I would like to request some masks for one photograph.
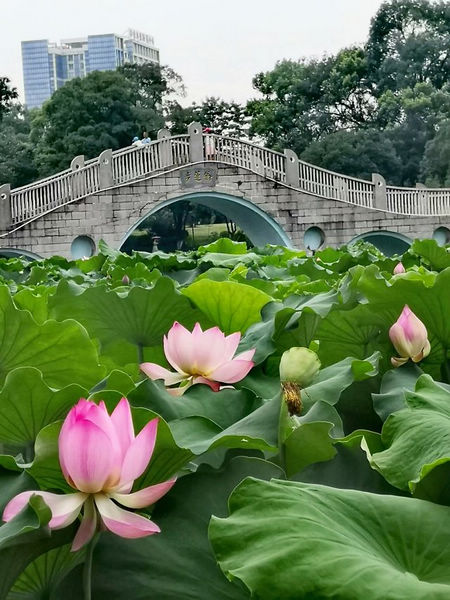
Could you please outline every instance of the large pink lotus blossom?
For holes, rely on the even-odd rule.
[[[255,349],[248,350],[234,357],[241,337],[240,331],[227,336],[217,327],[203,331],[199,323],[196,323],[192,332],[189,331],[179,323],[175,322],[164,339],[164,346],[165,356],[176,372],[171,371],[155,363],[141,363],[140,368],[150,379],[163,379],[166,386],[181,383],[180,387],[167,389],[173,395],[181,395],[193,384],[200,383],[208,385],[215,391],[219,391],[221,384],[230,384],[238,382],[245,377],[254,365],[252,361]]]
[[[406,270],[402,263],[400,261],[395,267],[393,271],[393,274],[397,275],[398,274],[402,274],[406,272]]]
[[[405,305],[399,318],[391,327],[389,331],[389,336],[400,357],[392,357],[391,361],[394,367],[398,367],[407,362],[411,358],[414,362],[418,362],[428,355],[431,349],[426,328],[422,321]]]
[[[89,542],[98,528],[107,529],[123,538],[139,538],[160,532],[158,526],[147,518],[121,508],[119,504],[136,510],[152,504],[164,495],[176,483],[174,479],[130,493],[134,482],[145,470],[153,453],[157,433],[158,419],[152,419],[135,437],[129,402],[123,397],[110,416],[103,401],[98,404],[82,399],[71,409],[64,422],[59,437],[59,458],[62,471],[66,480],[77,492],[73,494],[61,495],[43,491],[26,491],[15,496],[7,505],[3,514],[3,521],[9,521],[23,509],[32,495],[41,496],[51,511],[50,529],[61,529],[75,521],[84,506],[82,521],[72,545],[72,550],[76,551]]]

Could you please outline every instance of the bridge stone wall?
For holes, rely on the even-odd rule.
[[[46,257],[56,254],[71,257],[71,245],[76,236],[89,236],[96,246],[101,238],[114,247],[119,247],[127,232],[144,216],[165,202],[196,193],[216,192],[247,200],[267,214],[286,232],[294,247],[302,249],[304,232],[311,226],[321,227],[325,236],[325,245],[338,246],[348,242],[357,235],[373,231],[386,231],[398,233],[412,239],[430,237],[436,228],[449,225],[449,217],[404,216],[357,206],[339,201],[325,199],[296,190],[242,168],[214,163],[217,168],[217,178],[214,185],[185,188],[182,183],[181,176],[184,167],[176,168],[147,177],[133,183],[108,189],[61,207],[0,238],[0,248],[14,248],[34,253]]]

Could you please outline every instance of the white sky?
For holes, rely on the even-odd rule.
[[[285,58],[296,59],[305,56],[320,56],[325,53],[332,53],[347,45],[365,41],[371,18],[381,4],[381,0],[228,0],[224,2],[200,0],[0,0],[0,76],[8,76],[21,93],[23,89],[20,46],[21,40],[36,39],[48,39],[52,41],[85,35],[115,32],[123,33],[129,26],[154,36],[156,45],[160,50],[162,64],[168,64],[184,78],[188,94],[183,103],[197,101],[212,95],[243,102],[255,94],[250,83],[256,73],[271,69],[278,60]]]

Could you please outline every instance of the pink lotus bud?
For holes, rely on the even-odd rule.
[[[208,385],[215,391],[220,391],[222,383],[229,384],[236,383],[245,377],[254,365],[252,361],[255,349],[248,350],[236,356],[235,355],[241,336],[240,331],[227,336],[217,327],[203,331],[199,323],[195,325],[193,331],[189,331],[179,323],[175,322],[164,339],[164,346],[165,356],[176,372],[171,371],[155,363],[144,363],[140,365],[141,370],[151,379],[163,379],[166,386],[181,384],[176,388],[169,388],[169,392],[174,395],[181,395],[193,384],[200,383]]]
[[[129,285],[130,283],[130,278],[125,274],[122,278],[122,283],[125,285]]]
[[[134,482],[145,471],[152,455],[156,440],[158,419],[152,419],[135,437],[129,402],[123,397],[110,416],[103,401],[98,405],[93,402],[82,399],[71,409],[62,426],[58,443],[61,469],[67,481],[77,492],[73,494],[60,495],[44,491],[28,491],[19,494],[8,503],[3,514],[3,520],[8,521],[15,517],[25,506],[33,494],[41,496],[53,514],[48,526],[52,529],[59,529],[68,526],[76,520],[84,505],[84,514],[71,549],[77,550],[89,542],[97,530],[105,528],[122,537],[137,538],[160,532],[158,526],[147,518],[121,508],[119,504],[133,509],[142,508],[154,503],[176,483],[174,479],[130,493]]]
[[[393,271],[393,274],[397,275],[398,274],[405,273],[406,271],[406,270],[401,262],[399,262],[395,267]]]
[[[391,361],[394,367],[398,367],[405,363],[411,358],[414,362],[418,362],[429,354],[431,348],[427,336],[427,329],[420,319],[405,305],[401,314],[397,321],[391,327],[389,331],[389,337],[400,357],[392,357]]]

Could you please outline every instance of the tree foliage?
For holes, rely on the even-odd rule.
[[[438,131],[434,138],[427,142],[421,166],[421,173],[423,181],[429,186],[444,187],[450,187],[450,119],[441,123]]]
[[[278,63],[273,70],[255,76],[253,83],[261,97],[249,101],[247,109],[252,118],[250,133],[263,139],[273,149],[291,148],[304,158],[315,161],[321,166],[332,168],[339,164],[343,172],[351,175],[366,173],[369,164],[379,164],[382,173],[390,183],[413,185],[430,172],[430,164],[423,164],[426,147],[430,156],[433,139],[442,121],[449,118],[450,52],[450,5],[446,2],[431,2],[427,0],[393,0],[382,4],[372,21],[366,44],[343,49],[335,55],[317,59],[285,60]],[[384,161],[379,153],[381,138],[389,148]],[[343,143],[338,158],[336,145],[337,139]],[[358,145],[364,138],[375,147]],[[355,153],[355,143],[361,152],[359,161]],[[372,139],[374,130],[384,132]],[[439,147],[443,149],[444,140],[442,135]],[[432,180],[442,181],[440,176]]]
[[[333,133],[341,129],[356,129],[367,126],[372,120],[375,107],[367,79],[367,63],[362,49],[355,47],[342,50],[334,57],[328,57],[318,60],[283,61],[277,64],[273,71],[258,74],[253,81],[254,86],[264,97],[260,100],[251,100],[246,107],[252,117],[251,133],[265,138],[268,144],[280,150],[284,147],[289,147],[300,153],[312,142],[325,135]]]
[[[429,83],[439,89],[450,79],[450,6],[447,1],[431,2],[427,0],[394,0],[390,2],[384,2],[373,19],[370,28],[366,51],[370,75],[378,96],[387,90],[397,90],[414,86],[418,83]]]
[[[194,121],[199,121],[203,127],[207,127],[213,130],[213,132],[219,135],[234,137],[242,139],[248,137],[249,119],[245,107],[238,103],[233,101],[228,102],[218,97],[208,97],[200,104],[194,103],[187,107],[183,107],[177,102],[172,102],[169,108],[168,117],[168,121],[173,134],[180,134],[185,133],[188,125]]]
[[[31,138],[35,145],[35,156],[40,175],[46,175],[68,167],[73,157],[82,153],[87,158],[95,157],[108,147],[115,150],[129,145],[133,137],[145,131],[151,136],[156,137],[157,130],[164,126],[164,104],[167,97],[179,89],[181,78],[170,68],[147,64],[126,66],[115,71],[93,72],[83,79],[77,78],[68,82],[49,99],[36,114],[32,122]]]
[[[9,183],[14,187],[22,186],[34,180],[37,176],[37,171],[34,164],[33,147],[29,139],[30,125],[30,120],[29,113],[23,109],[20,105],[15,105],[6,114],[0,123],[0,185],[3,183]]]
[[[5,77],[0,77],[0,122],[4,115],[8,112],[11,107],[13,101],[18,98],[18,94],[16,88],[11,88],[9,78]]]
[[[161,127],[167,126],[173,134],[183,134],[193,120],[221,135],[242,138],[250,137],[276,150],[292,149],[305,160],[342,173],[367,178],[373,170],[379,171],[392,184],[413,186],[419,181],[432,185],[446,185],[450,182],[445,158],[450,155],[450,142],[447,135],[450,118],[450,4],[444,1],[418,0],[389,0],[382,4],[372,20],[365,43],[341,49],[336,54],[319,58],[279,61],[271,71],[256,74],[252,82],[258,95],[245,105],[211,96],[200,103],[183,106],[179,98],[185,94],[182,78],[169,67],[154,64],[126,65],[114,71],[90,73],[85,79],[74,79],[56,92],[32,117],[30,135],[24,113],[11,108],[17,95],[6,77],[0,78],[0,118],[7,122],[0,130],[0,177],[18,185],[28,182],[34,175],[45,176],[68,167],[73,157],[81,153],[91,159],[107,148],[118,149],[130,144],[133,137],[146,131],[153,139]]]
[[[340,173],[345,173],[355,177],[370,180],[372,173],[382,173],[394,184],[399,184],[402,171],[402,166],[394,145],[387,132],[374,129],[362,129],[360,130],[341,130],[326,136],[310,144],[306,150],[302,153],[301,158],[306,161]]]

